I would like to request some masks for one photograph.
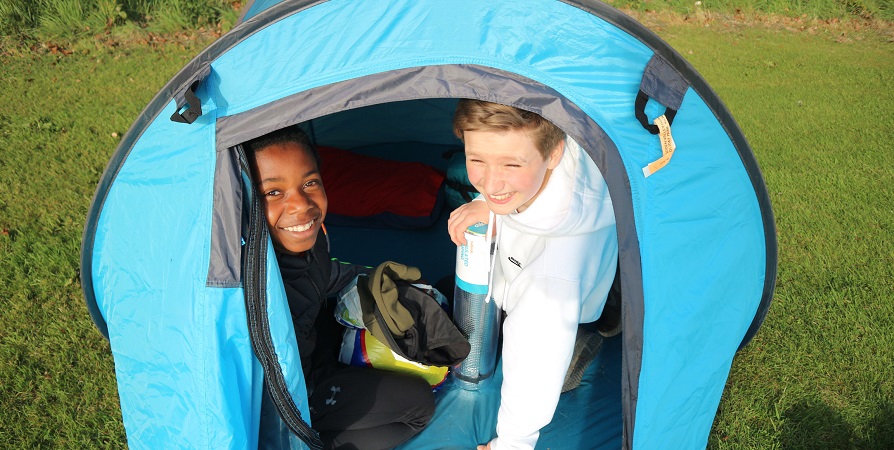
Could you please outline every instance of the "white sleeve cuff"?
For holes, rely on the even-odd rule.
[[[539,431],[521,439],[509,439],[497,437],[490,441],[490,450],[533,450],[539,437]]]

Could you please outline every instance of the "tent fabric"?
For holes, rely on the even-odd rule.
[[[82,285],[91,317],[111,344],[128,443],[132,448],[181,447],[245,448],[275,439],[261,430],[285,430],[268,412],[289,409],[307,421],[306,395],[287,305],[272,250],[259,244],[245,245],[252,186],[240,168],[239,143],[284,126],[301,124],[318,143],[359,151],[397,142],[420,149],[458,145],[449,130],[450,106],[460,96],[495,101],[534,111],[555,122],[582,145],[605,176],[618,218],[624,330],[615,358],[620,367],[620,440],[623,448],[704,447],[734,354],[757,331],[770,303],[776,274],[776,245],[772,211],[760,171],[744,136],[716,94],[683,58],[640,24],[597,1],[552,1],[392,0],[377,2],[256,0],[247,4],[240,24],[188,63],[153,99],[122,140],[98,186],[85,226],[81,258]],[[678,111],[671,126],[678,150],[669,165],[645,179],[640,169],[661,155],[659,141],[634,118],[634,103],[640,89],[650,97],[643,110],[650,121],[672,106]],[[248,317],[261,314],[261,334],[247,328]],[[247,273],[260,280],[262,293],[249,292]],[[174,122],[170,117],[200,111],[192,123]],[[246,296],[260,297],[262,310],[247,310]],[[259,338],[270,351],[263,363],[255,353]],[[281,384],[275,396],[266,397],[265,380]],[[442,269],[454,255],[428,255]],[[278,435],[291,446],[303,446],[290,433]]]

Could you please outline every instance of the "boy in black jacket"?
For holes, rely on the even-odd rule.
[[[256,139],[245,144],[259,196],[263,204],[270,234],[277,256],[294,325],[309,399],[312,427],[319,432],[327,448],[374,449],[392,448],[414,436],[427,424],[434,412],[434,400],[429,384],[419,377],[372,369],[351,367],[336,361],[342,329],[333,317],[334,304],[326,298],[335,294],[357,275],[369,271],[365,267],[341,263],[329,257],[328,240],[322,227],[328,204],[319,169],[319,156],[307,135],[297,128],[285,128]]]

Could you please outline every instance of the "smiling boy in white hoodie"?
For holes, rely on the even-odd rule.
[[[536,114],[509,106],[476,100],[460,100],[454,118],[454,133],[464,142],[469,180],[481,195],[473,201],[454,210],[447,224],[451,238],[458,246],[465,243],[464,230],[477,222],[494,222],[496,249],[491,280],[493,298],[506,313],[503,329],[501,405],[498,412],[497,437],[478,449],[534,449],[541,428],[550,422],[555,411],[574,349],[579,324],[594,322],[600,318],[617,269],[618,247],[614,213],[606,184],[596,165],[580,146],[553,124]]]

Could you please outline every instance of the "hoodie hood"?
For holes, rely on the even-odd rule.
[[[500,217],[503,224],[526,234],[542,236],[564,236],[588,233],[615,224],[611,201],[604,181],[595,164],[586,152],[570,137],[566,136],[563,156],[559,164],[553,171],[546,185],[534,202],[522,212]]]

